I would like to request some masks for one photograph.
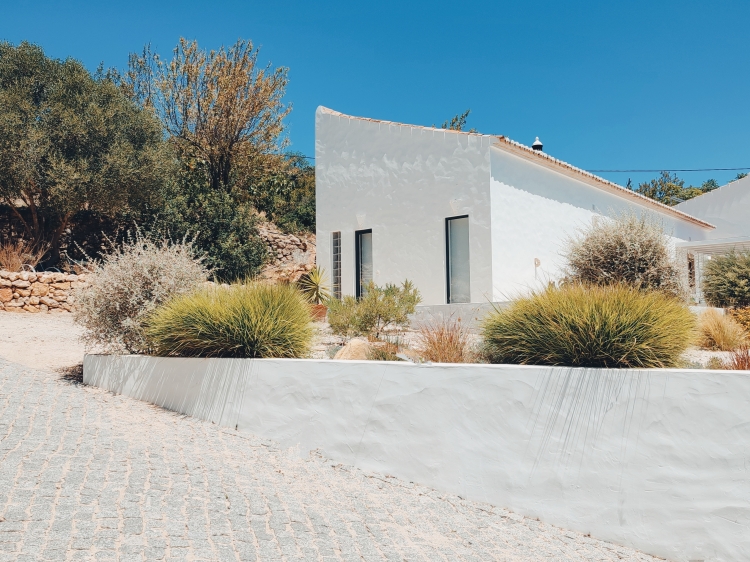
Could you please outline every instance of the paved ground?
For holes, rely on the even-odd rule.
[[[471,502],[388,477],[364,473],[313,455],[301,457],[263,440],[164,411],[150,405],[81,385],[51,372],[36,371],[0,360],[0,560],[210,560],[421,561],[656,560],[637,552],[526,519],[499,508]]]

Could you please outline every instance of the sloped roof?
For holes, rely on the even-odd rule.
[[[486,137],[494,140],[493,146],[579,180],[592,186],[623,197],[632,199],[639,204],[685,221],[691,222],[703,228],[714,229],[714,225],[704,221],[624,187],[553,157],[541,151],[537,151],[502,135],[493,135],[406,124],[370,118],[351,116],[319,105],[318,110],[322,113],[349,119],[410,128],[433,131],[451,134]]]

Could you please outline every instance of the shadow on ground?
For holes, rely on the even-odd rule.
[[[58,369],[58,373],[60,373],[62,381],[75,385],[83,385],[83,363],[64,368]]]

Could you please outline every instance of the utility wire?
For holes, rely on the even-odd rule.
[[[664,171],[669,172],[689,172],[712,171],[733,171],[750,170],[750,167],[741,167],[739,168],[713,168],[691,169],[643,169],[621,170],[617,170],[613,169],[609,170],[602,169],[592,170],[588,170],[589,172],[608,173],[630,173],[641,172],[656,173]]]

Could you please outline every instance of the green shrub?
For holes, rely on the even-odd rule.
[[[119,353],[144,353],[148,351],[148,344],[143,333],[143,321],[156,307],[177,295],[192,291],[198,287],[207,279],[209,272],[200,260],[196,258],[194,249],[190,243],[171,243],[167,241],[153,241],[137,231],[135,235],[127,237],[120,247],[110,243],[109,252],[104,255],[101,261],[93,261],[89,264],[92,270],[87,276],[87,286],[76,293],[75,321],[85,328],[83,339],[88,345],[96,347],[103,351]]]
[[[716,256],[705,262],[702,280],[702,289],[707,302],[712,306],[721,307],[736,307],[740,308],[750,306],[750,252],[732,252],[724,256]]]
[[[483,350],[486,357],[492,363],[555,365],[582,367],[640,368],[676,366],[695,336],[695,319],[687,307],[679,299],[666,297],[663,293],[654,291],[647,292],[626,285],[592,286],[572,284],[559,288],[550,288],[516,300],[506,309],[493,311],[485,320],[483,326]]]
[[[408,315],[412,314],[421,300],[419,292],[408,279],[400,286],[388,284],[384,287],[379,287],[372,282],[368,285],[363,296],[359,300],[349,295],[340,300],[332,299],[329,303],[328,321],[334,334],[348,336],[367,336],[377,338],[388,328],[408,326]]]
[[[205,262],[217,279],[228,283],[252,277],[258,274],[269,257],[265,244],[258,234],[259,219],[252,205],[246,202],[236,193],[211,189],[198,171],[183,171],[177,181],[173,182],[163,197],[165,203],[151,219],[156,226],[172,237],[194,236],[196,249],[205,256]]]
[[[575,237],[569,239],[564,254],[568,262],[568,281],[595,285],[626,284],[643,289],[656,289],[677,296],[683,296],[683,290],[678,268],[672,258],[669,247],[669,239],[660,225],[649,218],[626,214],[612,220],[600,219],[593,221],[591,226]]]
[[[299,291],[290,285],[251,283],[227,287],[210,286],[174,299],[158,309],[148,318],[146,334],[155,353],[162,356],[280,358],[303,357],[309,354],[314,330],[311,321],[309,305]]]

